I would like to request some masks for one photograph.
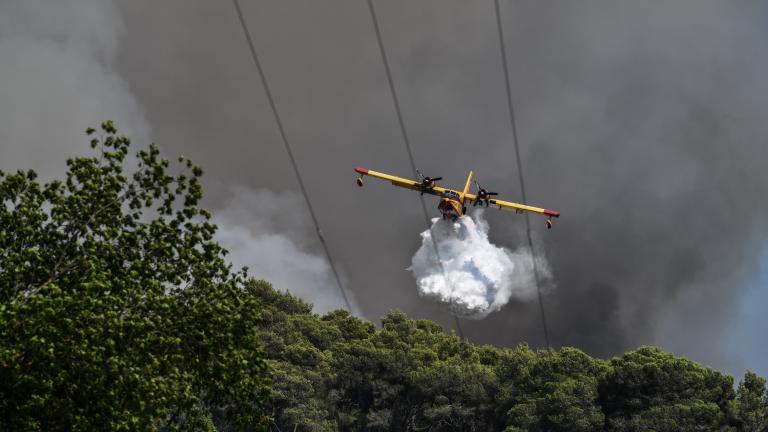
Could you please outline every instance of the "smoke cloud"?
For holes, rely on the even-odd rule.
[[[490,313],[500,310],[512,298],[525,301],[536,297],[536,277],[530,252],[527,247],[512,251],[492,244],[488,238],[488,224],[483,218],[483,213],[480,209],[470,216],[462,216],[455,222],[433,218],[431,228],[421,233],[422,245],[412,258],[411,270],[416,278],[419,294],[447,305],[457,315],[472,319],[483,319]],[[544,280],[550,277],[549,266],[545,259],[538,257],[536,263],[540,278]]]
[[[251,276],[269,281],[278,290],[290,292],[313,304],[316,312],[322,313],[332,310],[346,307],[328,263],[324,258],[307,251],[303,243],[311,234],[311,224],[304,210],[305,204],[300,196],[292,192],[275,193],[267,190],[251,190],[241,187],[234,187],[229,201],[215,214],[214,221],[219,227],[216,238],[229,252],[228,258],[236,268],[247,267]]]
[[[66,158],[80,153],[86,148],[83,130],[110,118],[116,120],[121,132],[130,136],[137,142],[146,142],[149,136],[149,127],[136,99],[114,65],[119,49],[118,41],[124,29],[123,21],[114,3],[110,1],[94,0],[47,1],[43,0],[7,0],[0,3],[0,156],[0,169],[11,170],[35,168],[44,180],[64,173]]]
[[[552,278],[558,288],[543,297],[553,345],[574,345],[596,355],[610,356],[643,344],[655,344],[705,363],[732,370],[741,367],[723,338],[737,316],[738,299],[755,279],[767,232],[768,89],[767,6],[764,2],[681,0],[670,2],[587,0],[576,3],[560,0],[501,2],[522,160],[530,204],[556,209],[564,214],[550,232],[536,222],[532,227],[552,267]],[[5,170],[31,165],[51,173],[65,157],[82,151],[82,129],[109,116],[139,144],[151,135],[168,155],[184,154],[206,167],[206,206],[227,212],[243,235],[279,235],[293,243],[297,251],[320,258],[315,234],[305,224],[282,221],[296,216],[289,211],[262,227],[239,213],[231,184],[243,185],[245,191],[299,191],[231,3],[200,0],[67,1],[5,0],[0,5],[0,164]],[[415,195],[369,181],[364,189],[355,188],[352,167],[361,166],[407,176],[410,171],[365,1],[258,0],[242,5],[325,238],[365,316],[374,319],[392,308],[452,325],[445,307],[418,295],[409,265],[425,225]],[[446,186],[460,186],[464,173],[473,168],[486,186],[515,202],[520,199],[492,1],[395,0],[375,2],[416,165],[426,174],[445,177]],[[475,342],[510,346],[525,340],[536,347],[544,344],[538,302],[511,299],[501,310],[464,326],[465,334]],[[524,220],[513,215],[486,211],[492,244],[511,246],[524,243]],[[292,292],[303,281],[286,282]],[[760,335],[745,336],[744,345]]]
[[[90,151],[84,132],[87,127],[95,126],[107,119],[114,119],[120,133],[130,136],[136,147],[147,146],[152,133],[142,105],[124,78],[116,62],[127,29],[117,2],[101,0],[3,0],[0,4],[0,170],[35,169],[43,182],[64,175],[66,159]],[[233,186],[227,183],[218,196],[234,196],[215,214],[219,228],[218,239],[230,252],[229,258],[236,267],[249,266],[251,275],[268,280],[278,289],[288,290],[313,303],[319,312],[344,306],[325,258],[307,250],[307,240],[313,236],[303,203],[294,192],[278,194],[265,190]],[[159,142],[162,151],[169,156],[188,153],[188,148],[177,149]],[[207,168],[206,160],[198,160]]]
[[[532,227],[549,261],[557,289],[543,297],[552,344],[576,346],[594,355],[610,356],[644,344],[655,344],[714,366],[735,369],[737,360],[722,343],[739,299],[757,274],[758,258],[766,243],[768,132],[768,63],[766,3],[710,0],[655,2],[593,0],[523,1],[501,2],[521,154],[530,204],[559,210],[563,215],[549,232],[535,217]],[[406,176],[411,173],[365,1],[261,0],[241,3],[288,136],[328,244],[366,316],[373,319],[394,308],[453,326],[445,307],[419,295],[409,266],[425,226],[415,195],[372,181],[356,189],[351,167],[360,166]],[[126,25],[127,48],[121,52],[120,67],[146,107],[160,143],[205,165],[211,208],[222,208],[228,185],[299,191],[231,5],[200,0],[134,1],[121,3]],[[430,176],[443,176],[445,186],[459,187],[467,170],[475,169],[482,184],[512,201],[521,200],[506,102],[493,1],[395,0],[374,2],[417,167]],[[500,311],[463,325],[465,335],[475,342],[509,346],[525,341],[536,347],[545,344],[538,302],[511,300]],[[524,244],[524,219],[507,213],[487,212],[492,243],[509,247]]]

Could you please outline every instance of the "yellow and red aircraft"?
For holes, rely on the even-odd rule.
[[[490,197],[498,194],[494,192],[489,192],[478,184],[478,190],[476,194],[468,193],[474,173],[470,171],[463,191],[455,190],[438,186],[435,183],[443,177],[430,177],[424,176],[418,171],[420,182],[362,168],[353,168],[359,174],[356,181],[358,186],[363,187],[363,177],[367,175],[389,181],[394,185],[419,192],[437,196],[441,198],[438,208],[444,219],[451,217],[454,221],[460,216],[467,213],[466,202],[472,202],[474,206],[481,205],[497,207],[501,210],[509,210],[518,213],[530,212],[547,216],[546,222],[547,228],[552,228],[552,218],[561,216],[559,212],[512,202],[495,199]]]

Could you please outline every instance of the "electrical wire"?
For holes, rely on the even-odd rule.
[[[506,45],[503,30],[500,8],[500,0],[494,0],[496,18],[505,84],[509,117],[511,127],[520,188],[522,201],[527,204],[527,198],[524,178],[523,165],[520,152],[510,81]],[[533,269],[544,336],[545,343],[547,348],[551,349],[548,327],[541,289],[539,274],[531,232],[530,219],[528,212],[524,215],[525,219],[526,233]]]
[[[400,130],[410,163],[414,178],[418,178],[418,174],[410,142],[404,122],[402,112],[396,90],[394,84],[391,71],[382,38],[378,20],[372,0],[368,0],[369,11],[372,19],[380,53],[384,66],[389,88],[394,104]],[[443,276],[447,284],[449,280],[446,274],[445,270],[437,245],[426,205],[422,194],[420,201],[426,224],[430,231],[436,258],[440,267]],[[459,319],[457,315],[451,311],[459,336],[464,340],[464,333]]]
[[[292,151],[282,122],[271,92],[269,87],[246,22],[239,4],[238,0],[233,0],[236,12],[246,39],[253,61],[256,67],[267,98],[277,124],[281,138],[293,169],[312,220],[319,240],[322,246],[329,263],[337,285],[345,303],[347,310],[352,314],[352,309],[338,272],[315,213]]]

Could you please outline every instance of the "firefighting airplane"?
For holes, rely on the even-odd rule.
[[[358,174],[356,181],[358,186],[363,187],[363,177],[367,175],[389,181],[394,185],[419,192],[437,196],[442,198],[438,207],[444,220],[449,217],[454,221],[459,217],[467,213],[466,203],[471,201],[473,206],[497,207],[501,210],[515,211],[517,213],[531,212],[547,216],[546,225],[548,229],[552,227],[552,218],[561,216],[559,212],[512,202],[490,198],[498,193],[490,192],[483,188],[476,182],[478,189],[476,194],[468,193],[474,173],[470,170],[463,192],[435,185],[442,177],[430,177],[424,176],[417,170],[421,181],[416,181],[362,168],[353,168]]]

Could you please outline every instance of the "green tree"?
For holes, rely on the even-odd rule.
[[[264,429],[266,418],[262,409],[269,392],[266,361],[259,345],[257,298],[245,288],[245,272],[233,272],[223,258],[225,251],[212,239],[216,228],[207,211],[199,207],[202,169],[181,157],[177,175],[169,174],[170,162],[162,158],[154,145],[135,154],[135,162],[127,162],[130,142],[109,121],[102,124],[99,132],[89,129],[96,155],[69,159],[66,178],[39,185],[34,172],[0,173],[0,422],[5,430],[96,430],[209,429],[216,423],[237,428]]]
[[[598,383],[607,366],[601,361],[593,359],[577,349],[565,348],[558,352],[549,351],[533,352],[523,345],[514,351],[506,353],[502,360],[502,385],[509,388],[506,393],[509,399],[506,404],[511,406],[507,413],[508,431],[589,431],[600,430],[604,423],[604,417],[598,402]]]
[[[424,320],[412,320],[400,312],[391,312],[382,318],[382,329],[372,334],[367,339],[350,341],[337,345],[333,357],[335,378],[331,385],[337,395],[335,408],[339,415],[339,429],[352,431],[371,430],[399,431],[406,430],[441,431],[482,431],[493,430],[495,399],[499,387],[491,364],[482,362],[493,362],[495,358],[485,347],[479,355],[473,345],[443,331],[437,324]]]
[[[249,281],[246,285],[249,292],[259,301],[260,319],[258,326],[267,356],[274,372],[272,384],[272,397],[266,408],[278,430],[299,431],[336,431],[335,423],[332,413],[333,403],[327,389],[332,373],[329,362],[331,346],[345,337],[343,329],[350,326],[335,325],[350,321],[364,325],[372,331],[373,326],[349,315],[347,311],[337,311],[330,313],[322,319],[316,315],[311,314],[311,305],[289,294],[276,292],[269,283],[264,281]]]
[[[682,358],[677,357],[653,347],[644,347],[611,360],[609,372],[600,383],[600,402],[606,417],[608,430],[627,431],[643,431],[647,430],[664,431],[716,430],[726,425],[730,406],[735,396],[731,377]]]
[[[474,345],[446,332],[436,323],[426,320],[414,320],[397,311],[383,316],[381,329],[344,311],[334,311],[321,316],[311,313],[311,306],[290,294],[275,292],[268,283],[261,281],[247,285],[260,302],[263,345],[275,369],[274,396],[268,410],[278,428],[284,431],[594,431],[612,430],[633,431],[748,431],[748,419],[762,418],[764,382],[754,374],[746,377],[737,398],[731,387],[732,378],[649,346],[608,361],[593,358],[574,348],[563,348],[559,351],[531,350],[525,344],[513,349]]]
[[[763,432],[768,431],[768,393],[766,390],[766,380],[752,372],[748,371],[739,385],[737,390],[736,403],[736,413],[739,425],[739,430],[746,432]]]

